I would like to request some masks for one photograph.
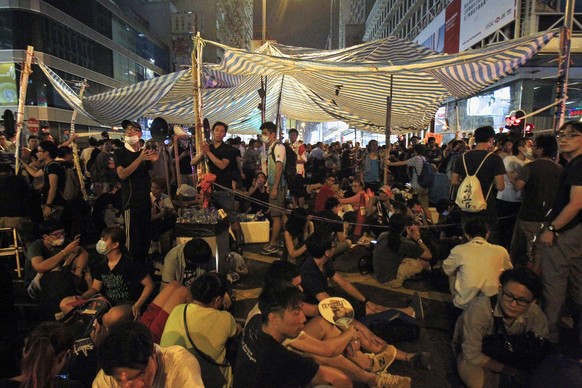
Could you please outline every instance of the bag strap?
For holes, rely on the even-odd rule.
[[[200,350],[195,344],[191,337],[188,329],[186,312],[188,305],[187,303],[184,308],[183,313],[184,325],[186,334],[189,341],[192,345],[195,351],[207,362],[213,365],[220,367],[230,367],[229,361],[225,359],[222,363],[218,363],[211,357],[205,353]]]
[[[493,154],[493,152],[489,152],[484,158],[473,175],[469,175],[468,170],[466,165],[465,156],[467,154],[463,154],[462,157],[463,164],[466,176],[476,176],[480,170],[486,160],[489,156]],[[485,200],[487,202],[489,196],[491,192],[494,182],[494,180],[493,180],[488,190]]]
[[[494,320],[494,334],[508,334],[504,324],[503,322],[503,318],[494,316],[494,310],[498,300],[498,295],[496,294],[494,295],[489,297],[491,306],[491,314]]]

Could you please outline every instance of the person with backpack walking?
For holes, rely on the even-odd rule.
[[[463,227],[469,220],[479,218],[486,222],[490,232],[489,243],[500,244],[500,231],[495,209],[497,191],[502,191],[505,187],[504,178],[506,171],[502,158],[491,152],[494,148],[495,132],[492,126],[483,126],[475,130],[475,138],[476,144],[474,149],[462,155],[454,166],[451,181],[451,186],[459,186],[457,193],[457,204],[461,207],[462,213],[461,220]]]
[[[416,191],[427,219],[432,223],[431,213],[429,209],[429,189],[434,185],[434,173],[427,161],[426,158],[428,151],[427,147],[423,144],[418,143],[413,146],[414,154],[411,158],[402,161],[392,162],[387,158],[386,161],[386,168],[390,167],[405,166],[411,167],[411,187]]]
[[[269,243],[265,245],[261,253],[268,255],[278,253],[279,249],[277,244],[282,225],[282,218],[285,207],[285,197],[287,186],[287,182],[283,173],[285,169],[287,151],[285,146],[276,140],[277,128],[273,122],[264,122],[260,128],[262,132],[261,140],[268,148],[267,157],[269,194],[270,214],[273,220],[271,234]]]

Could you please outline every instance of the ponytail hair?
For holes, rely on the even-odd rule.
[[[65,355],[72,347],[74,343],[74,338],[72,330],[66,328],[63,323],[52,321],[48,321],[40,324],[32,331],[25,341],[21,366],[22,380],[21,378],[20,388],[36,388],[53,387],[54,380],[55,376],[58,372],[57,368]]]
[[[223,276],[215,272],[207,272],[198,277],[191,285],[191,292],[194,300],[198,301],[205,305],[210,304],[217,296],[223,296],[226,292],[226,281]]]

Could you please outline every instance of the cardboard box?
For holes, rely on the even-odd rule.
[[[252,243],[265,243],[269,242],[269,227],[270,225],[268,220],[263,221],[258,221],[242,222],[240,223],[245,239],[245,244]]]

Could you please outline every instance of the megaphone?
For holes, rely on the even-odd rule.
[[[169,135],[169,127],[167,121],[160,117],[156,117],[153,121],[150,128],[151,137],[157,142],[164,142]]]

